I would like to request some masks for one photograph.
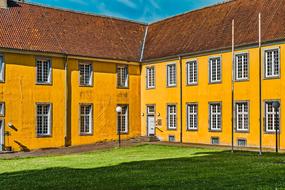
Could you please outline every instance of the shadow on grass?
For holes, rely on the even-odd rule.
[[[263,157],[259,157],[253,153],[248,153],[238,152],[234,154],[227,152],[202,152],[193,157],[188,157],[169,159],[143,161],[124,163],[117,165],[98,168],[81,169],[67,168],[52,168],[41,170],[34,170],[0,174],[0,189],[6,190],[15,189],[42,189],[57,189],[80,190],[97,189],[101,190],[108,189],[121,190],[156,189],[246,189],[268,189],[285,188],[285,164],[279,164],[284,162],[285,158],[281,156],[276,157],[271,154],[267,154]]]

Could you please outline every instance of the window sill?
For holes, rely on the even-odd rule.
[[[168,131],[176,131],[178,129],[176,128],[167,128]]]
[[[117,89],[129,89],[129,86],[123,87],[125,86],[117,86]]]
[[[92,85],[88,85],[80,84],[79,87],[90,87],[88,88],[93,87],[93,83]]]
[[[51,135],[37,135],[37,138],[51,138],[53,136]]]
[[[217,132],[218,133],[223,131],[221,129],[217,130],[213,129],[209,129],[209,132]]]
[[[52,82],[47,83],[43,83],[37,82],[36,85],[50,86],[54,85],[52,83]]]
[[[213,82],[210,82],[208,83],[209,85],[222,84],[222,81],[217,81]]]
[[[165,87],[170,88],[176,88],[177,86],[178,85],[168,86],[168,85]]]
[[[185,131],[192,132],[198,132],[198,129],[188,129]]]
[[[188,82],[186,86],[190,86],[188,87],[193,86],[198,86],[198,83],[189,83],[188,85]]]
[[[236,133],[249,133],[249,130],[235,130]]]
[[[280,79],[280,76],[268,76],[263,78],[265,80],[275,80]]]
[[[93,133],[80,133],[80,136],[93,136]]]

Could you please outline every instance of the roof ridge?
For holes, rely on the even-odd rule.
[[[183,13],[168,17],[164,19],[152,22],[147,25],[151,25],[162,22],[173,19],[174,18],[186,15],[190,13],[196,12],[198,11],[202,11],[202,10],[211,8],[224,5],[230,3],[232,3],[238,0],[224,0],[224,1],[216,3],[212,5],[206,6],[196,9],[188,11],[186,11]]]
[[[149,24],[147,23],[138,21],[122,18],[112,16],[102,15],[94,13],[82,11],[74,10],[66,8],[59,7],[55,7],[48,5],[40,3],[28,2],[16,2],[19,4],[25,4],[40,7],[44,8],[53,9],[58,11],[62,11],[72,13],[84,15],[91,16],[100,17],[115,20],[113,19],[120,21],[128,22],[136,24],[140,24],[146,26]]]

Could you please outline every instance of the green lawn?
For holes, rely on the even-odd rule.
[[[206,149],[199,149],[158,145],[141,145],[141,146],[101,151],[90,153],[62,156],[30,158],[7,160],[0,160],[0,190],[20,189],[22,190],[45,189],[49,189],[53,190],[58,189],[78,190],[97,189],[101,190],[108,189],[121,190],[158,189],[251,189],[285,189],[285,155],[266,154],[262,157],[258,157],[257,153],[246,153],[238,152],[233,154],[229,152],[216,149],[212,150]]]

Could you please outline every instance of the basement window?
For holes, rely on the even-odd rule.
[[[4,73],[5,69],[4,58],[1,54],[0,57],[0,82],[4,82]]]
[[[214,145],[219,145],[219,137],[212,137],[211,140],[211,144]]]
[[[247,144],[247,140],[243,139],[238,139],[238,146],[241,147],[245,147]]]
[[[51,82],[51,63],[50,59],[45,59],[41,58],[36,60],[36,75],[37,83],[40,84],[50,84]]]
[[[170,135],[168,138],[169,142],[175,142],[175,136],[174,135]]]

